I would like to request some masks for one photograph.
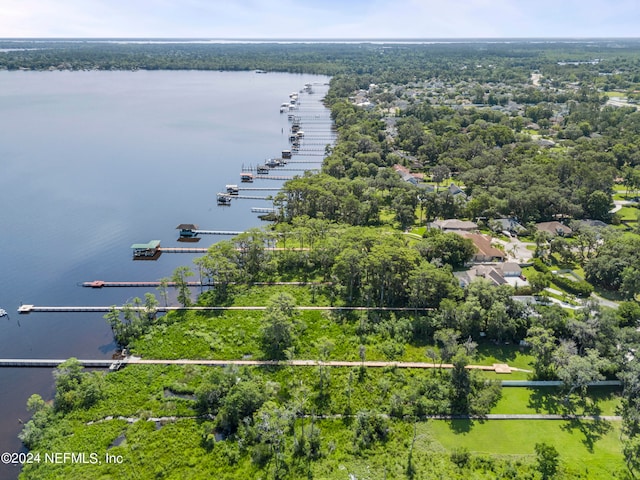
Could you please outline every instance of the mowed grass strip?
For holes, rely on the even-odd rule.
[[[449,451],[463,447],[475,454],[528,456],[533,458],[535,444],[545,442],[555,447],[560,455],[560,460],[564,468],[576,474],[581,474],[590,479],[607,479],[614,478],[614,472],[623,472],[625,468],[619,439],[621,426],[617,422],[597,421],[520,420],[488,420],[483,422],[463,420],[453,421],[431,421],[418,427],[423,433],[427,434]]]
[[[502,397],[491,411],[492,414],[563,414],[566,410],[563,391],[559,388],[553,387],[539,387],[535,388],[515,387],[502,387]],[[576,396],[572,397],[576,406],[575,415],[591,415],[610,416],[618,414],[617,410],[620,404],[620,398],[617,389],[606,387],[588,388],[588,396],[584,403],[578,402]]]

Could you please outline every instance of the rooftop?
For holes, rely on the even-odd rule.
[[[478,225],[475,223],[470,221],[454,219],[447,219],[445,220],[437,220],[432,223],[432,225],[443,230],[474,230],[478,228]]]
[[[146,243],[140,243],[131,245],[131,248],[135,250],[155,249],[159,247],[160,245],[160,240],[153,240],[149,242],[145,244]]]

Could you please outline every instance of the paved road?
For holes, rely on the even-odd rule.
[[[592,292],[590,299],[592,299],[602,306],[615,309],[619,307],[618,303],[614,301],[608,300]],[[550,297],[547,297],[550,302],[557,304],[564,308],[575,310],[578,310],[584,308],[584,301],[581,301],[580,305],[573,305],[562,301],[556,298],[548,296]],[[546,288],[545,290],[556,295],[563,295],[563,292],[555,289],[550,288]]]

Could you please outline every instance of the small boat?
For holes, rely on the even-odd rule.
[[[253,175],[250,173],[241,173],[241,182],[245,183],[249,183],[253,182]]]
[[[6,316],[8,316],[8,314],[4,309],[0,308],[0,318]]]
[[[282,163],[280,159],[272,158],[270,158],[265,161],[265,165],[270,168],[274,168],[277,167],[282,166]]]
[[[233,195],[237,195],[239,194],[239,190],[238,185],[232,184],[227,184],[225,187],[228,194]]]
[[[268,174],[269,172],[269,167],[265,165],[258,165],[257,168],[257,173],[260,174]]]
[[[232,196],[226,193],[218,193],[217,196],[217,203],[220,205],[229,205],[231,204]]]

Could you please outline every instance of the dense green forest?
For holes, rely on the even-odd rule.
[[[640,88],[640,43],[629,41],[559,43],[345,44],[172,45],[18,41],[0,43],[0,48],[23,49],[0,53],[0,66],[9,69],[155,69],[159,68],[240,69],[321,73],[333,76],[326,100],[339,135],[337,144],[327,146],[322,172],[291,179],[275,197],[276,223],[212,245],[207,254],[160,282],[160,301],[150,294],[105,315],[121,348],[147,359],[211,359],[231,362],[224,367],[132,364],[109,374],[87,372],[72,358],[55,371],[56,396],[51,403],[34,394],[27,404],[33,415],[20,436],[30,451],[93,451],[122,457],[123,464],[26,465],[21,478],[110,478],[121,474],[136,478],[629,478],[640,472],[640,366],[635,355],[640,345],[640,255],[636,201],[640,184],[640,117],[635,104]],[[448,219],[475,221],[480,232],[509,246],[511,238],[497,222],[507,217],[522,226],[517,236],[533,257],[520,262],[527,285],[494,284],[488,275],[463,286],[458,275],[475,262],[476,247],[470,238],[426,226],[429,221]],[[500,387],[504,380],[558,380],[558,387]],[[170,280],[183,310],[159,316],[158,306],[168,301]],[[572,236],[553,235],[535,226],[552,220],[572,229]],[[198,278],[204,287],[195,299],[185,280]],[[513,418],[517,415],[557,415],[554,420]],[[187,307],[235,307],[213,313]],[[620,380],[619,386],[593,387],[601,380]],[[264,365],[240,366],[235,360],[256,360]],[[511,374],[497,373],[505,363]]]

